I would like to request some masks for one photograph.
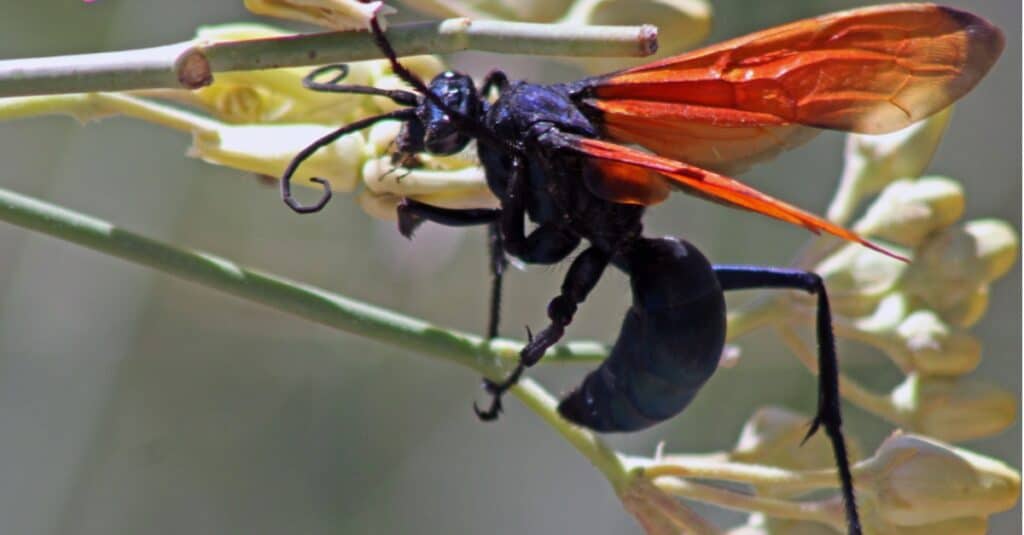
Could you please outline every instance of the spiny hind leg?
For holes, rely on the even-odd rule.
[[[829,300],[821,277],[815,273],[801,270],[771,267],[716,265],[714,269],[723,290],[761,289],[776,288],[803,290],[818,297],[816,325],[818,345],[818,364],[819,396],[817,413],[804,440],[810,437],[820,426],[824,428],[832,444],[840,479],[850,534],[861,534],[861,529],[854,494],[852,477],[842,426],[839,389],[838,366]]]

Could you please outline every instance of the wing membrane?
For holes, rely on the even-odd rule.
[[[806,141],[820,128],[875,134],[895,131],[943,109],[966,93],[985,75],[1005,45],[1000,31],[982,18],[955,9],[928,4],[904,4],[847,11],[783,25],[692,52],[588,81],[584,90],[584,105],[597,112],[607,138],[642,145],[663,155],[723,172],[735,171]]]
[[[633,204],[653,204],[665,199],[669,190],[673,188],[719,203],[769,216],[807,229],[815,233],[826,232],[847,240],[859,243],[887,255],[901,260],[905,258],[875,245],[853,232],[770,196],[733,179],[690,165],[605,141],[564,134],[569,148],[585,155],[597,172],[588,174],[586,185],[594,194],[609,201]]]

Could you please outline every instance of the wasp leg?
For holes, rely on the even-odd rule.
[[[501,293],[504,271],[507,263],[502,246],[501,238],[497,223],[500,217],[500,209],[449,209],[434,206],[406,198],[401,201],[397,208],[399,232],[407,238],[411,238],[416,228],[425,221],[431,221],[442,225],[459,227],[464,226],[488,225],[488,242],[492,283],[489,310],[489,317],[486,334],[488,339],[496,337],[500,315]]]
[[[446,226],[460,227],[492,224],[499,220],[501,209],[451,209],[434,206],[406,198],[401,201],[397,207],[398,225],[400,233],[407,238],[411,238],[416,228],[425,221],[429,221]]]
[[[555,344],[564,334],[565,327],[570,324],[579,304],[583,302],[600,279],[610,260],[608,253],[592,246],[578,256],[571,265],[562,285],[561,293],[549,303],[548,313],[551,323],[535,337],[531,335],[527,344],[520,353],[520,361],[510,375],[500,382],[485,380],[485,388],[492,396],[492,403],[488,410],[482,411],[474,405],[477,415],[484,420],[494,420],[501,411],[501,396],[518,381],[525,368],[536,364],[548,348]]]
[[[496,222],[488,225],[488,243],[492,281],[490,300],[488,323],[486,335],[489,340],[497,337],[499,330],[503,280],[503,276],[508,264],[504,251],[500,230]]]
[[[819,399],[817,413],[804,440],[808,439],[822,425],[831,442],[840,478],[850,534],[861,534],[861,529],[854,494],[853,483],[846,446],[841,427],[841,417],[837,359],[830,307],[826,290],[820,276],[811,272],[791,269],[751,266],[730,266],[722,265],[713,267],[723,290],[781,288],[802,290],[818,296],[817,319]]]

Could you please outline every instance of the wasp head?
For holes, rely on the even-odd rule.
[[[435,154],[453,154],[463,149],[471,141],[471,136],[443,109],[430,99],[423,97],[416,110],[416,118],[407,122],[397,141],[399,152],[407,154],[424,151]],[[446,71],[435,77],[429,84],[429,90],[443,102],[447,108],[460,114],[464,117],[476,120],[481,116],[483,107],[474,83],[469,76],[451,71]]]

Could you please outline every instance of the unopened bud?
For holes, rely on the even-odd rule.
[[[978,288],[1006,272],[1016,258],[1018,244],[1016,235],[1005,223],[991,220],[983,220],[945,229],[928,237],[917,250],[914,261],[906,272],[902,287],[943,315],[947,309],[961,311],[958,315],[962,317],[965,301],[977,299]]]
[[[901,414],[899,418],[908,427],[917,432],[952,442],[956,442],[986,437],[999,433],[1013,423],[1017,410],[1017,400],[1015,396],[996,386],[962,377],[950,378],[913,374],[908,375],[905,381],[892,391],[890,398],[893,405]]]
[[[817,469],[831,467],[834,462],[830,443],[824,434],[815,434],[800,448],[807,431],[810,418],[780,407],[762,407],[756,411],[744,426],[737,444],[729,455],[732,460],[748,463],[792,469]]]
[[[951,225],[963,214],[964,198],[962,187],[956,182],[945,177],[924,177],[918,180],[899,180],[886,187],[878,198],[871,204],[866,213],[854,226],[854,230],[862,235],[871,236],[904,246],[913,247],[920,243],[931,232]]]
[[[908,360],[900,366],[906,371],[915,371],[931,375],[961,375],[972,371],[980,361],[982,348],[979,341],[964,331],[947,326],[939,316],[929,310],[919,310],[909,314],[894,332],[900,344],[901,354]]]
[[[960,518],[973,518],[984,517],[1013,507],[1019,495],[1020,477],[1014,470],[998,461],[958,449],[931,439],[915,435],[896,433],[883,442],[873,457],[858,464],[854,470],[859,492],[872,494],[879,517],[886,522],[899,526],[913,526],[932,525]],[[977,525],[969,521],[964,527]]]
[[[983,285],[978,287],[972,295],[963,300],[956,303],[942,312],[944,317],[952,324],[964,328],[970,327],[979,321],[987,309],[989,302],[989,289],[988,285]]]
[[[987,282],[1000,278],[1010,269],[1016,260],[1019,250],[1019,237],[1015,230],[1006,222],[994,219],[973,220],[965,224],[964,230],[975,239],[977,256],[982,260],[985,271],[985,278]]]
[[[828,219],[841,223],[848,221],[860,200],[881,190],[896,179],[918,177],[928,165],[946,128],[952,111],[950,107],[924,120],[892,133],[883,135],[848,134],[845,152],[845,162],[838,190],[828,212]]]
[[[981,356],[981,347],[976,339],[961,329],[949,326],[931,310],[911,310],[912,303],[903,292],[893,292],[880,301],[878,306],[872,314],[853,321],[854,330],[845,336],[867,343],[884,351],[900,369],[906,372],[918,371],[924,373],[938,375],[959,375],[970,372],[977,366]]]
[[[820,263],[814,270],[824,278],[834,310],[843,315],[850,316],[863,316],[872,312],[876,306],[895,286],[908,266],[857,244],[847,244]]]

